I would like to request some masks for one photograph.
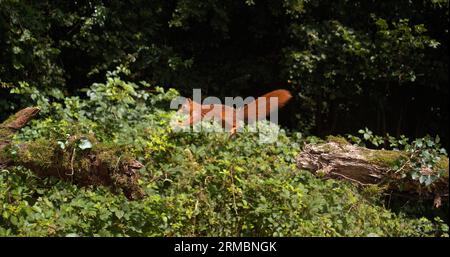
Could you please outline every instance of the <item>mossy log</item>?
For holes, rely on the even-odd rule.
[[[407,163],[409,157],[407,153],[400,151],[378,150],[374,150],[349,144],[345,140],[339,141],[334,140],[324,143],[306,145],[296,159],[297,167],[303,170],[307,170],[321,177],[348,180],[360,186],[377,185],[392,192],[400,193],[417,198],[429,198],[434,199],[434,206],[439,207],[443,197],[448,198],[449,184],[448,177],[449,171],[448,162],[448,158],[442,156],[441,162],[436,165],[435,169],[440,170],[445,169],[445,173],[437,180],[430,185],[426,186],[411,178],[408,174],[408,168],[405,164]]]
[[[118,191],[122,190],[128,199],[137,199],[143,197],[143,192],[138,183],[139,175],[137,171],[144,166],[130,156],[123,148],[112,145],[106,145],[97,141],[93,135],[78,135],[72,136],[65,142],[64,147],[55,139],[41,139],[17,145],[12,144],[12,136],[29,122],[34,117],[39,113],[39,109],[35,107],[30,107],[22,110],[13,115],[0,125],[0,166],[19,165],[28,168],[40,177],[54,177],[83,186],[93,185],[95,186],[102,185],[111,187],[114,191]],[[92,146],[85,148],[79,148],[81,139],[89,142]]]

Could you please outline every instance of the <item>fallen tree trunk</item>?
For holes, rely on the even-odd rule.
[[[15,133],[23,127],[34,117],[39,113],[39,109],[35,107],[30,107],[22,110],[13,115],[0,125],[0,167],[4,167],[12,165],[19,165],[28,168],[40,177],[55,177],[82,186],[94,185],[95,186],[102,185],[111,187],[114,191],[122,190],[128,199],[137,199],[143,197],[143,192],[138,183],[139,174],[136,171],[144,166],[126,153],[126,149],[112,145],[106,145],[97,141],[93,135],[78,135],[70,136],[64,143],[55,139],[41,139],[17,145],[12,145],[12,138]]]
[[[36,107],[28,107],[21,110],[15,114],[11,116],[5,121],[0,125],[0,151],[6,146],[10,144],[12,137],[16,132],[22,128],[32,119],[39,113],[40,109]]]
[[[439,178],[430,185],[426,186],[417,180],[413,180],[409,174],[408,159],[409,157],[407,153],[400,151],[376,150],[369,149],[357,146],[344,142],[329,142],[318,144],[310,144],[306,145],[301,153],[297,156],[296,160],[298,169],[307,170],[319,176],[350,181],[360,186],[377,185],[384,187],[390,191],[399,192],[414,196],[418,198],[434,198],[435,206],[439,207],[441,203],[441,197],[448,197],[449,186],[448,177],[449,171],[448,162],[448,158],[442,156],[441,162],[431,169],[423,170],[432,174],[438,170],[445,170],[444,174],[441,174]]]

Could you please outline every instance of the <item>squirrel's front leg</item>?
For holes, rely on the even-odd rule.
[[[233,126],[230,131],[230,133],[229,138],[232,139],[236,137],[237,127],[235,126]]]

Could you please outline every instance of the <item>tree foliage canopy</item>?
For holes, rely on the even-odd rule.
[[[228,95],[256,96],[275,88],[283,87],[294,90],[297,100],[289,112],[296,114],[284,119],[286,126],[321,135],[332,133],[353,133],[365,125],[381,134],[388,132],[396,135],[405,134],[415,137],[438,133],[446,142],[448,138],[448,107],[446,103],[448,96],[448,0],[402,1],[329,1],[305,0],[261,1],[176,0],[151,2],[139,0],[117,1],[29,1],[1,0],[0,5],[0,78],[2,98],[10,97],[9,90],[23,84],[34,87],[56,97],[60,94],[71,95],[95,82],[101,82],[106,72],[121,64],[129,66],[132,72],[129,79],[133,81],[144,80],[165,87],[178,88],[183,95],[191,94],[190,88],[202,88],[207,94],[221,96]],[[0,108],[3,118],[15,105],[1,99]]]

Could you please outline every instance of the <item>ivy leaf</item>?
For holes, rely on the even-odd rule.
[[[61,149],[64,150],[65,148],[65,143],[61,141],[59,141],[57,142]]]
[[[92,148],[92,143],[87,139],[81,139],[79,144],[78,147],[83,150]]]
[[[423,145],[421,140],[418,140],[416,144],[417,146],[417,147],[421,148]]]
[[[425,185],[428,186],[433,182],[433,180],[431,176],[427,176],[427,179],[425,181]]]
[[[427,176],[420,176],[419,181],[422,185],[425,181],[426,177]]]
[[[118,211],[115,211],[115,214],[117,218],[121,219],[124,215],[125,214],[124,211],[120,210],[116,210]]]

